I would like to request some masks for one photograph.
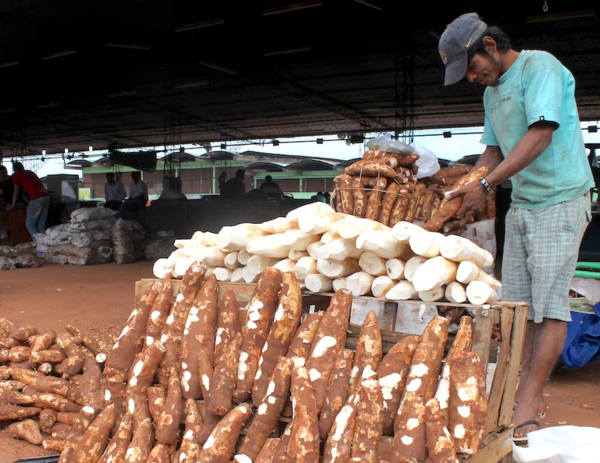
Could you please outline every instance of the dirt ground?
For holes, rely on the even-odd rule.
[[[16,323],[33,323],[41,330],[52,329],[62,332],[64,324],[72,324],[100,337],[118,336],[133,308],[134,298],[134,281],[152,276],[152,263],[146,262],[126,266],[108,265],[83,267],[65,266],[48,266],[38,269],[25,269],[0,273],[0,317],[5,317]],[[542,427],[568,425],[600,427],[600,362],[573,372],[557,368],[548,385],[545,399],[549,407],[546,418],[542,420]],[[18,459],[51,454],[21,441],[14,440],[0,432],[0,463],[12,463]]]

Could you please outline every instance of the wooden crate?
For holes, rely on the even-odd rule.
[[[487,366],[490,358],[496,359],[495,368],[490,383],[488,414],[485,438],[478,454],[471,456],[463,456],[461,461],[472,463],[497,463],[510,456],[512,449],[512,434],[511,419],[527,322],[528,304],[500,301],[489,305],[479,306],[441,302],[438,306],[467,308],[475,315],[473,348],[480,356],[483,364]],[[378,314],[385,353],[398,341],[411,334],[421,334],[423,329],[435,313],[437,305],[418,301],[405,301],[398,303],[370,297],[355,297],[353,301],[351,320],[346,344],[347,348],[355,349],[362,320],[371,309]],[[246,308],[256,285],[239,283],[219,283],[219,299],[227,290],[234,290],[240,309],[240,321],[245,324]],[[326,309],[332,294],[322,294],[304,293],[303,298],[303,314]],[[136,303],[156,280],[152,279],[143,279],[136,283],[135,297]],[[494,324],[500,324],[501,340],[499,346],[491,348],[492,332]],[[392,438],[384,436],[381,447],[383,454],[390,447]],[[173,290],[175,296],[181,282],[173,280]],[[404,327],[405,331],[398,331],[397,327]],[[282,417],[283,424],[290,420]]]

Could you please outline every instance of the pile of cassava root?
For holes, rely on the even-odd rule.
[[[420,299],[427,302],[448,301],[454,303],[470,302],[479,305],[495,301],[501,284],[481,269],[493,266],[493,255],[465,238],[428,231],[412,223],[403,221],[390,228],[378,222],[336,212],[325,203],[313,203],[293,210],[286,216],[260,224],[243,224],[223,227],[218,234],[197,232],[190,240],[179,240],[174,243],[178,249],[167,259],[159,259],[154,266],[154,275],[159,278],[169,275],[179,279],[194,262],[206,262],[209,275],[214,274],[218,281],[255,283],[264,269],[271,266],[283,271],[296,271],[302,287],[313,293],[326,293],[346,288],[355,296],[371,296],[396,301]]]
[[[38,336],[34,327],[15,327],[3,321],[3,345],[10,345],[8,366],[3,368],[0,420],[16,420],[5,431],[29,442],[62,451],[60,463],[231,463],[316,463],[322,454],[324,463],[398,463],[457,462],[457,453],[476,454],[483,438],[487,412],[484,367],[472,349],[473,325],[470,318],[464,316],[447,358],[443,359],[448,336],[449,320],[436,315],[420,336],[406,336],[383,357],[381,332],[375,312],[369,313],[360,331],[356,351],[345,348],[353,295],[343,288],[335,293],[327,310],[302,317],[302,296],[297,272],[281,272],[272,266],[263,271],[247,307],[239,309],[234,292],[228,290],[220,297],[216,275],[206,276],[207,264],[195,261],[186,272],[174,302],[170,277],[155,283],[139,301],[112,350],[106,352],[84,333],[56,335],[49,332]],[[50,376],[35,370],[41,360],[54,363]],[[380,445],[383,435],[394,436],[391,451],[384,452]],[[279,435],[281,417],[292,417],[284,432]]]
[[[363,159],[347,167],[344,174],[334,178],[337,211],[358,217],[370,219],[391,227],[402,221],[425,223],[424,228],[430,231],[442,231],[446,234],[460,234],[464,232],[467,224],[482,220],[491,219],[496,216],[495,195],[490,195],[481,210],[467,214],[464,218],[454,218],[460,207],[462,199],[446,200],[444,194],[486,176],[488,172],[486,167],[471,170],[470,166],[458,166],[441,170],[433,176],[417,180],[418,167],[415,163],[419,158],[419,154],[401,154],[369,149],[363,155]]]

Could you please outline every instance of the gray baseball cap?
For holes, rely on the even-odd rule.
[[[487,24],[481,20],[477,13],[469,13],[461,16],[448,25],[441,37],[438,46],[440,55],[446,67],[445,78],[445,86],[459,82],[465,76],[468,65],[468,53],[470,46],[480,39],[487,28]]]

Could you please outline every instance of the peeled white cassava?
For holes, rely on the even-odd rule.
[[[244,282],[244,268],[242,267],[238,267],[232,272],[231,281],[233,283],[239,283]]]
[[[336,292],[341,289],[346,289],[346,278],[344,277],[342,278],[340,278],[333,280],[332,284],[333,288],[333,291]]]
[[[404,252],[406,248],[406,243],[402,243],[393,238],[391,231],[366,231],[361,233],[357,239],[357,248],[364,251],[370,251],[384,258],[388,259],[399,258]]]
[[[376,221],[350,216],[347,217],[331,225],[330,230],[331,231],[338,234],[343,238],[348,239],[353,239],[358,237],[363,231],[390,231],[390,228]]]
[[[323,234],[321,238],[321,242],[325,244],[331,243],[333,241],[342,238],[338,234],[331,231],[328,231]]]
[[[289,230],[283,234],[282,243],[287,246],[290,246],[290,250],[301,251],[305,251],[308,245],[320,240],[321,236],[317,234],[309,234],[303,231],[299,230]]]
[[[443,299],[445,295],[445,291],[444,287],[439,287],[429,291],[422,291],[418,292],[418,296],[422,301],[427,302],[435,302],[439,301]]]
[[[259,225],[263,231],[273,234],[278,233],[283,233],[287,231],[292,230],[299,229],[297,220],[291,220],[284,217],[280,217],[275,219],[265,222]]]
[[[172,273],[175,267],[168,259],[162,258],[157,260],[154,264],[153,269],[153,273],[155,277],[161,279],[168,275]]]
[[[192,240],[190,239],[185,239],[183,240],[175,240],[174,245],[177,249],[182,249],[191,246],[192,242]]]
[[[328,259],[321,259],[317,260],[317,269],[319,273],[331,279],[335,279],[348,276],[360,270],[356,259],[349,258],[343,261],[336,261]]]
[[[425,263],[428,259],[421,256],[415,256],[408,260],[405,265],[404,270],[404,278],[409,281],[412,281],[414,274],[419,267]]]
[[[470,303],[476,305],[480,305],[490,303],[497,300],[497,294],[495,290],[485,283],[478,281],[473,281],[467,286],[466,290],[466,294],[468,299]]]
[[[242,272],[242,276],[245,283],[254,283],[258,280],[259,276],[259,274],[252,272],[247,266],[243,268]]]
[[[218,235],[210,232],[204,232],[202,235],[201,242],[202,240],[202,245],[208,247],[217,246],[216,241],[216,239]]]
[[[238,252],[238,262],[243,266],[247,265],[247,262],[250,256],[246,250],[243,250]]]
[[[427,231],[412,223],[403,221],[396,224],[392,229],[392,234],[396,240],[407,243],[410,239],[413,234]]]
[[[318,256],[318,250],[327,244],[322,241],[320,241],[311,244],[307,247],[307,251],[309,256],[316,261],[319,257]]]
[[[238,252],[234,252],[230,253],[225,256],[224,263],[225,267],[231,270],[235,270],[239,265],[238,258]]]
[[[245,249],[249,242],[257,238],[263,237],[269,234],[261,229],[260,225],[248,224],[240,224],[235,226],[226,226],[221,229],[216,239],[216,244],[219,248],[228,252],[238,251]]]
[[[328,231],[332,224],[345,218],[345,214],[333,212],[321,212],[318,211],[314,212],[308,212],[300,214],[298,218],[299,227],[303,231],[309,234],[322,234]]]
[[[445,294],[446,299],[450,302],[459,304],[464,303],[467,299],[466,291],[464,286],[460,283],[455,281],[451,283],[446,287]]]
[[[489,267],[493,265],[493,257],[491,253],[481,248],[471,241],[462,237],[452,235],[454,236],[449,236],[444,240],[443,245],[440,250],[442,256],[450,260],[457,262],[461,262],[468,261],[472,262],[481,268]]]
[[[359,265],[362,270],[367,273],[374,276],[382,276],[387,275],[387,267],[386,269],[387,260],[370,251],[368,251],[363,253],[360,257],[359,261]]]
[[[197,258],[207,264],[207,266],[214,267],[223,267],[226,254],[217,247],[213,246],[214,247],[207,247],[202,249],[201,253],[197,254]]]
[[[287,257],[291,248],[291,246],[283,244],[284,234],[274,234],[254,239],[247,244],[246,251],[250,254],[257,255],[261,255],[269,257],[282,259]]]
[[[312,274],[308,275],[304,282],[306,289],[314,293],[328,292],[332,290],[332,280],[323,275],[319,274]]]
[[[389,259],[386,263],[387,276],[393,280],[399,280],[404,279],[405,269],[405,264],[402,260],[396,259]]]
[[[375,277],[365,272],[358,272],[351,275],[346,278],[346,288],[356,297],[365,295],[371,292],[371,288]]]
[[[411,282],[406,280],[402,280],[397,283],[385,296],[386,299],[391,300],[413,300],[417,298],[418,293]]]
[[[306,250],[298,251],[291,249],[288,255],[289,259],[297,262],[299,260],[303,257],[305,257],[309,256],[309,254]]]
[[[456,280],[467,285],[473,281],[480,281],[485,283],[496,290],[501,288],[501,283],[497,280],[480,269],[477,265],[472,262],[467,261],[459,263]]]
[[[295,265],[296,267],[296,262],[291,260],[292,259],[285,259],[276,263],[273,267],[276,268],[282,272],[289,272],[294,271]]]
[[[232,271],[229,269],[224,267],[214,268],[214,274],[218,281],[222,282],[226,282],[231,281]]]
[[[297,273],[300,280],[304,280],[310,275],[319,273],[317,269],[317,261],[309,257],[302,257],[295,265],[294,269]]]
[[[185,274],[194,261],[194,259],[187,257],[180,257],[177,262],[173,271],[173,276],[176,278],[182,278]]]
[[[409,240],[410,247],[415,254],[428,258],[432,258],[440,255],[440,247],[445,237],[444,235],[434,232],[416,232],[418,233],[413,233]]]
[[[298,220],[300,215],[305,213],[316,212],[322,212],[326,213],[331,212],[335,212],[331,206],[325,203],[319,202],[315,202],[302,206],[291,211],[285,217],[290,220]]]
[[[380,276],[374,279],[371,287],[371,291],[374,297],[383,298],[397,283],[397,281],[391,279],[387,276]]]
[[[246,266],[250,272],[257,274],[261,273],[268,267],[272,267],[280,261],[280,259],[259,255],[252,255],[248,260]]]
[[[356,248],[356,240],[351,239],[349,240],[340,238],[332,241],[321,247],[317,251],[317,255],[319,259],[330,259],[340,261],[344,260],[349,257],[354,258],[358,258],[363,253]]]
[[[425,291],[430,291],[455,281],[458,264],[448,260],[443,257],[439,256],[428,260],[416,270],[412,278],[412,282],[416,290],[420,292]]]

